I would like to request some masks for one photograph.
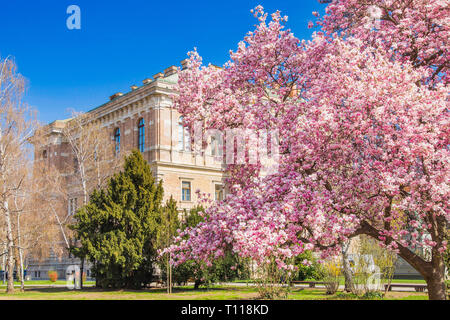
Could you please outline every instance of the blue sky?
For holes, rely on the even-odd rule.
[[[45,123],[69,117],[68,109],[87,111],[108,101],[109,96],[117,92],[128,92],[131,85],[142,85],[142,80],[148,78],[172,65],[179,65],[181,60],[186,59],[186,53],[196,47],[206,63],[221,65],[229,59],[229,49],[234,50],[248,31],[253,30],[256,20],[249,11],[260,3],[268,12],[279,10],[289,17],[288,26],[299,39],[310,39],[312,31],[307,28],[308,21],[313,20],[312,11],[323,12],[324,6],[313,0],[248,1],[244,0],[210,1],[163,1],[141,0],[117,1],[89,0],[56,1],[52,0],[31,1],[16,0],[3,2],[0,14],[0,29],[2,33],[0,44],[0,57],[14,56],[20,73],[28,79],[28,88],[25,98],[26,102],[38,110],[38,119]],[[66,27],[67,7],[74,4],[81,8],[81,30],[70,30]]]

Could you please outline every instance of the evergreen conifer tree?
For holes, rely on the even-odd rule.
[[[124,170],[111,177],[105,190],[96,190],[92,193],[88,204],[80,209],[75,216],[76,222],[72,227],[75,231],[81,243],[80,247],[71,249],[76,256],[84,254],[93,265],[93,270],[98,286],[105,288],[139,288],[151,282],[153,273],[153,266],[157,256],[157,244],[158,224],[161,220],[163,191],[162,184],[155,181],[149,165],[138,151],[134,151],[125,159]]]

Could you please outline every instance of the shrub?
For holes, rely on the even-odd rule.
[[[320,267],[320,265],[317,261],[312,252],[313,251],[306,251],[295,258],[294,264],[297,270],[294,276],[294,280],[303,281],[307,279],[313,279],[318,281],[323,279],[324,275],[323,271]],[[304,259],[310,262],[310,265],[303,264]]]
[[[341,268],[340,264],[338,260],[330,260],[326,262],[325,262],[323,266],[323,271],[325,275],[323,279],[325,287],[326,287],[326,294],[327,294],[331,295],[336,293],[339,287],[339,278],[341,274]]]
[[[381,292],[377,291],[368,291],[361,297],[364,299],[381,299],[383,298],[383,294]]]
[[[48,275],[51,282],[56,282],[58,278],[58,273],[55,271],[48,271]]]
[[[172,277],[173,283],[180,285],[185,284],[189,281],[194,281],[196,290],[201,286],[208,287],[213,284],[219,282],[226,282],[238,279],[246,279],[250,278],[249,260],[241,258],[236,254],[232,252],[231,248],[227,248],[223,257],[215,258],[211,265],[207,266],[204,262],[200,261],[188,260],[177,266],[172,269]],[[201,206],[196,206],[188,211],[184,211],[185,220],[179,222],[182,231],[196,226],[206,218],[203,215],[204,208]],[[162,281],[167,281],[167,255],[159,258],[159,265],[161,272],[161,277]],[[174,203],[174,218],[178,217],[178,211],[176,207],[176,203]],[[174,228],[174,234],[179,225],[177,221],[177,228]]]
[[[276,260],[272,257],[269,262],[258,266],[257,276],[256,279],[256,283],[259,295],[258,299],[267,299],[271,300],[276,299],[287,299],[290,289],[289,285],[292,275],[293,274],[289,271],[279,267],[275,261]]]
[[[354,256],[353,277],[354,280],[353,293],[364,297],[366,293],[377,292],[380,294],[383,290],[382,283],[390,284],[393,278],[397,256],[393,252],[381,247],[375,240],[365,236],[361,236],[358,245],[358,254]]]
[[[157,229],[161,221],[163,190],[162,182],[158,182],[154,177],[150,166],[139,151],[135,150],[125,160],[124,169],[111,177],[104,188],[94,190],[90,197],[89,203],[78,210],[74,217],[75,223],[69,227],[74,231],[82,246],[72,246],[71,251],[76,257],[85,258],[93,264],[92,272],[96,275],[97,285],[105,287],[139,289],[153,281],[153,263],[157,255]]]
[[[359,296],[353,293],[339,292],[341,293],[337,293],[335,299],[350,300],[355,300],[359,299]]]

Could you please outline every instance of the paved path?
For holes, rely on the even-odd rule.
[[[67,287],[67,285],[65,284],[25,284],[26,289],[27,288],[31,288],[36,287],[36,288],[40,287],[45,288],[60,288]],[[94,284],[85,284],[82,286],[87,287],[93,287],[96,285]],[[4,284],[0,283],[0,287],[6,287],[6,284]],[[16,284],[13,286],[17,288],[21,286],[19,284]]]
[[[256,286],[256,284],[252,283],[220,283],[220,285],[233,286],[243,287],[244,286]],[[408,288],[400,287],[393,287],[391,291],[406,292],[416,292],[414,288],[412,287]],[[294,284],[293,287],[298,288],[310,288],[308,284]],[[325,285],[316,285],[315,288],[320,289],[325,289]],[[396,284],[409,285],[417,285],[417,283],[398,283]],[[346,286],[340,284],[339,289],[343,290]],[[395,283],[390,284],[393,285],[397,283]]]

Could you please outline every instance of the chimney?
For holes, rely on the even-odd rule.
[[[175,66],[170,66],[170,67],[164,70],[164,77],[168,77],[169,76],[177,73],[177,67]]]
[[[183,70],[187,69],[187,67],[189,59],[185,59],[181,61],[182,69]]]
[[[110,99],[111,101],[119,97],[123,96],[123,93],[120,92],[115,94],[111,96],[110,95]]]
[[[164,76],[164,74],[160,72],[156,74],[153,76],[154,81],[155,80],[156,80],[160,78],[163,78]]]
[[[151,78],[147,78],[143,80],[143,84],[145,85],[151,83],[152,81],[152,79]]]
[[[133,86],[132,84],[131,89],[133,91],[139,88],[137,87],[139,86],[134,85]]]

